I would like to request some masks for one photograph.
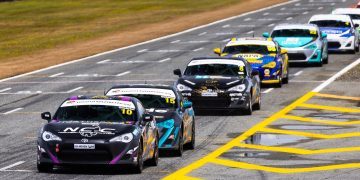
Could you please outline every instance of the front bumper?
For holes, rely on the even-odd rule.
[[[331,51],[345,51],[354,50],[355,48],[355,36],[352,36],[348,38],[341,37],[337,38],[328,38],[328,50]]]
[[[101,142],[101,140],[94,140],[89,142],[85,144],[95,144],[95,149],[87,149],[89,150],[81,149],[74,149],[74,142],[46,142],[42,141],[38,142],[38,162],[43,163],[47,163],[57,165],[73,165],[77,164],[90,165],[109,165],[122,164],[135,165],[137,161],[137,153],[138,155],[137,144],[135,147],[132,142],[125,144],[126,143],[115,142],[111,143],[107,142]]]
[[[289,63],[303,62],[310,63],[317,63],[321,62],[322,54],[321,50],[317,48],[315,49],[297,48],[283,48],[286,49],[288,52]]]
[[[261,83],[266,84],[276,84],[280,82],[280,80],[281,72],[279,67],[272,68],[268,68],[256,67],[253,66],[253,69],[258,71],[259,72],[259,76],[261,81]]]
[[[232,109],[246,109],[249,105],[250,98],[250,93],[244,92],[228,92],[220,93],[215,97],[205,97],[200,95],[202,94],[198,94],[193,92],[191,93],[182,93],[183,96],[190,100],[193,104],[193,108],[196,109],[217,109],[221,110]]]

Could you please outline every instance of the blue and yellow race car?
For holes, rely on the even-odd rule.
[[[245,59],[251,64],[253,69],[259,71],[261,83],[266,84],[272,84],[280,87],[284,84],[288,84],[289,72],[289,68],[287,50],[280,48],[277,42],[273,41],[272,39],[260,38],[234,38],[229,42],[228,42],[223,50],[219,48],[214,48],[214,53],[223,56],[237,57],[241,57]]]

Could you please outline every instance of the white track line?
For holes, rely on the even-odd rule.
[[[245,34],[253,34],[254,32],[255,31],[250,31]]]
[[[269,15],[269,12],[265,12],[267,13],[263,13],[263,16],[265,16]]]
[[[110,59],[105,59],[107,60],[103,60],[96,63],[98,64],[101,64],[111,61]]]
[[[136,52],[140,53],[145,52],[149,50],[147,49],[143,49]]]
[[[200,48],[198,48],[192,51],[196,52],[204,49],[203,47],[202,47]]]
[[[6,88],[1,90],[0,89],[0,93],[11,90],[13,88]]]
[[[83,89],[83,87],[78,87],[76,88],[68,91],[65,93],[71,93],[81,89]]]
[[[274,88],[270,88],[266,90],[261,93],[266,94],[272,91]]]
[[[118,77],[123,76],[127,74],[131,73],[131,71],[127,71],[116,75]]]
[[[244,19],[244,21],[249,21],[253,19],[251,18],[248,18]]]
[[[17,108],[12,110],[11,110],[1,114],[6,115],[7,115],[12,113],[23,109],[24,108]],[[0,168],[0,170],[1,170],[1,169]]]
[[[302,71],[300,71],[296,73],[295,72],[294,76],[298,76],[304,72]]]
[[[223,26],[221,27],[223,28],[227,28],[231,26],[228,24]]]
[[[180,42],[180,40],[176,40],[171,42],[172,44]]]
[[[275,25],[276,24],[271,23],[273,24],[269,24],[268,27],[271,27]]]
[[[164,59],[157,61],[161,63],[164,62],[171,60],[171,58],[168,58]]]
[[[54,74],[48,77],[53,78],[64,74],[64,72],[59,72],[61,73]]]
[[[306,11],[301,14],[305,15],[309,13],[310,12]]]
[[[286,20],[292,20],[293,18],[294,17],[290,17],[286,18]]]
[[[360,64],[360,58],[358,59],[338,72],[335,74],[330,78],[321,84],[313,90],[311,91],[314,92],[319,92],[331,83],[351,69],[359,64]]]
[[[207,32],[203,32],[199,34],[198,35],[198,36],[202,36],[206,34],[207,34]]]
[[[228,21],[232,20],[249,15],[271,9],[289,4],[300,1],[301,0],[292,0],[274,5],[260,9],[252,11],[238,15],[227,18],[207,24],[199,26],[183,31],[165,36],[157,38],[143,42],[120,48],[104,52],[90,56],[83,58],[56,65],[45,68],[30,72],[19,75],[13,77],[2,79],[1,78],[0,82],[2,82],[22,77],[33,74],[56,68],[75,63],[87,60],[104,55],[120,51],[131,48],[150,43],[155,42],[180,35],[197,30]]]
[[[322,10],[323,8],[324,7],[319,7],[318,10]]]
[[[19,165],[25,163],[25,161],[21,161],[17,162],[8,166],[1,168],[0,171],[4,171],[11,168]]]

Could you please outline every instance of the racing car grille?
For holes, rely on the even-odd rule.
[[[341,46],[342,45],[338,42],[328,42],[328,48],[340,48]]]
[[[68,150],[64,150],[59,153],[58,155],[59,159],[63,161],[76,162],[99,162],[108,161],[108,162],[112,160],[112,155],[110,154],[106,151],[78,151]]]
[[[301,53],[288,53],[288,56],[289,60],[306,60],[306,58],[307,58],[305,54]]]

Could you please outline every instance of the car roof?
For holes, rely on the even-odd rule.
[[[247,37],[245,38],[234,38],[229,42],[228,42],[226,46],[230,46],[245,45],[253,44],[254,45],[259,45],[274,46],[276,45],[275,42],[270,39],[261,37],[253,37],[251,38]]]
[[[274,27],[274,30],[289,29],[311,29],[315,28],[318,29],[318,26],[314,24],[302,24],[298,23],[296,24],[280,24]]]
[[[332,14],[359,14],[360,16],[360,9],[356,8],[338,8],[334,10],[333,9]]]
[[[136,98],[128,96],[86,96],[80,95],[78,96],[73,96],[66,99],[67,100],[111,100],[126,101],[131,102],[135,100]]]
[[[338,20],[347,22],[351,21],[351,19],[349,15],[344,15],[328,14],[317,14],[319,15],[315,15],[311,17],[309,21],[313,21],[326,20]]]

